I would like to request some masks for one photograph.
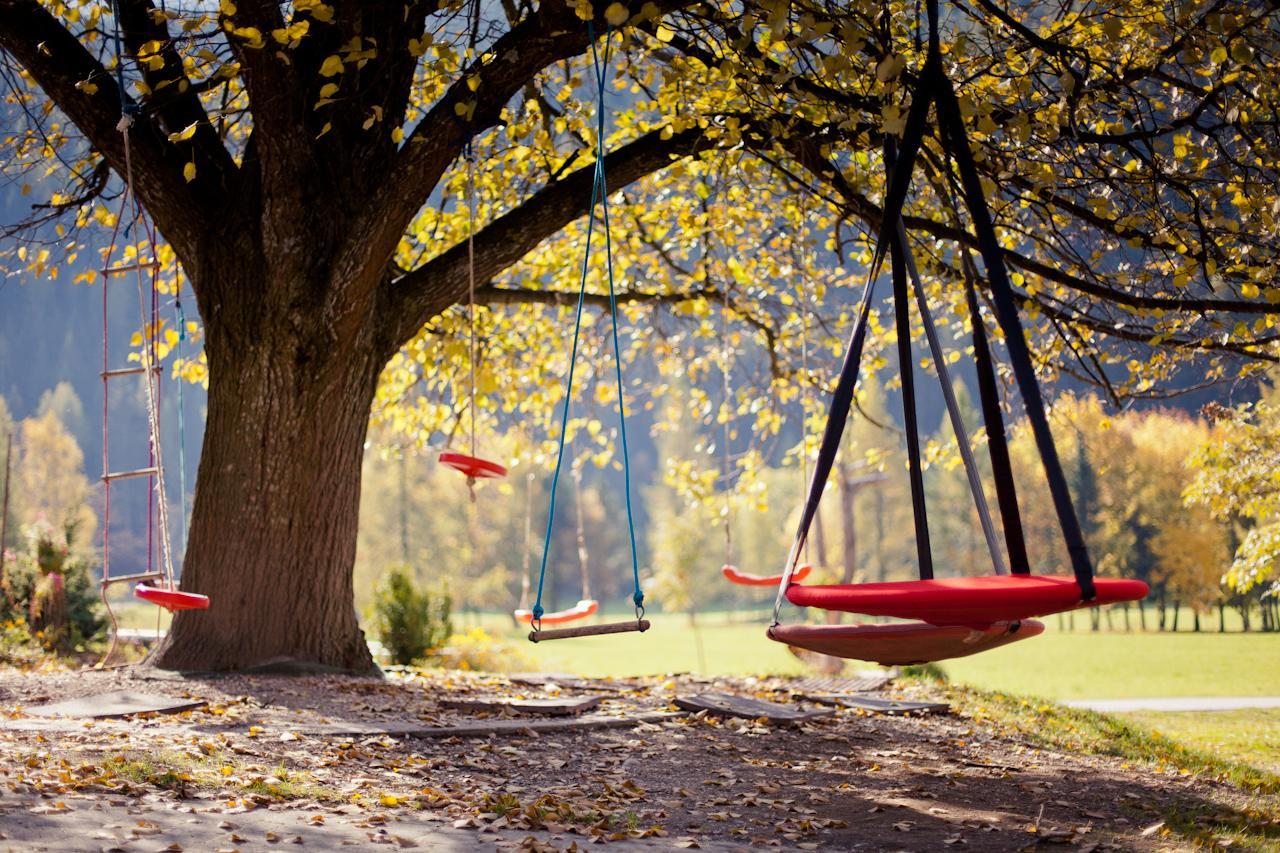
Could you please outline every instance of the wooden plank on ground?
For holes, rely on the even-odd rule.
[[[918,714],[946,713],[950,711],[949,703],[923,702],[916,702],[888,699],[872,696],[853,694],[814,694],[798,694],[799,698],[825,705],[834,705],[846,708],[857,709],[894,716]]]
[[[171,714],[201,708],[206,704],[204,700],[183,699],[160,694],[152,694],[133,691],[114,691],[23,709],[27,715],[45,717],[61,717],[102,719],[123,717],[143,713]]]
[[[519,714],[550,716],[573,716],[598,707],[604,696],[598,695],[578,697],[566,697],[543,699],[509,699],[498,697],[471,699],[445,699],[440,701],[440,706],[447,709],[474,712],[511,712]]]
[[[412,723],[361,724],[355,723],[322,725],[300,729],[299,733],[310,736],[339,737],[365,737],[381,735],[416,738],[483,737],[517,736],[528,733],[566,733],[618,728],[630,728],[643,723],[663,722],[682,715],[677,712],[653,712],[616,716],[593,715],[571,718],[534,720],[514,719],[493,719],[448,726],[424,726]]]
[[[798,694],[805,693],[836,694],[863,693],[880,689],[893,680],[893,673],[887,672],[862,672],[853,677],[810,677],[802,679],[790,685],[790,689]]]
[[[811,710],[800,710],[794,707],[777,703],[725,693],[701,693],[682,697],[676,697],[674,701],[678,708],[694,712],[705,711],[716,716],[730,716],[751,719],[763,718],[775,723],[788,722],[798,722],[829,715],[835,712],[829,709]]]

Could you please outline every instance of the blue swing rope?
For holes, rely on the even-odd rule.
[[[614,275],[612,255],[607,185],[605,174],[605,90],[611,54],[610,32],[606,29],[603,59],[597,48],[593,24],[588,21],[588,34],[591,45],[593,71],[596,83],[597,138],[593,185],[578,297],[565,400],[562,412],[557,459],[552,481],[547,526],[542,553],[536,598],[532,613],[535,630],[539,627],[544,611],[542,601],[556,508],[557,487],[564,459],[565,443],[585,298],[596,207],[599,202],[602,212],[613,341],[624,474],[624,487],[634,589],[632,599],[639,619],[644,613],[644,595],[640,584],[634,515],[631,497],[631,484]]]

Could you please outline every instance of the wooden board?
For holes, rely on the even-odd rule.
[[[663,722],[683,715],[677,712],[655,712],[620,716],[589,715],[577,718],[533,720],[493,719],[452,726],[424,726],[412,723],[362,724],[337,724],[308,727],[299,731],[303,735],[330,737],[365,737],[383,735],[395,737],[425,738],[517,736],[528,733],[559,733],[633,727],[641,723]]]
[[[862,672],[853,677],[812,677],[804,678],[790,685],[790,689],[797,693],[846,694],[851,693],[863,693],[879,689],[892,681],[894,676],[892,670],[883,672]]]
[[[833,714],[833,710],[800,710],[795,707],[727,693],[702,693],[681,697],[676,697],[674,702],[680,709],[695,712],[705,711],[716,716],[730,716],[751,719],[763,718],[775,723],[788,722],[798,722]]]
[[[498,697],[474,699],[445,699],[440,701],[440,706],[448,709],[472,712],[503,712],[508,711],[520,714],[550,716],[569,716],[576,715],[595,708],[599,705],[603,697],[599,695],[580,697],[567,697],[543,699],[507,699]]]
[[[510,683],[533,686],[544,686],[548,684],[555,684],[563,687],[580,688],[590,687],[593,682],[577,675],[565,673],[553,673],[526,672],[509,674],[505,677]]]
[[[834,705],[847,708],[864,710],[894,716],[914,714],[948,713],[951,706],[947,703],[914,702],[895,700],[871,696],[854,694],[815,694],[798,694],[799,698],[825,705]]]
[[[27,715],[46,717],[63,717],[103,719],[123,717],[143,713],[172,714],[202,708],[206,703],[202,700],[183,699],[164,695],[129,691],[110,692],[23,709]]]

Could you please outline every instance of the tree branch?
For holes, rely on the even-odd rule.
[[[381,188],[373,194],[352,227],[348,241],[349,255],[342,263],[350,271],[369,269],[372,261],[391,257],[407,224],[430,196],[443,174],[472,137],[497,123],[504,105],[544,68],[581,54],[590,46],[587,26],[563,0],[544,0],[533,13],[509,30],[469,66],[424,117],[400,151]],[[645,5],[645,14],[658,15],[692,4],[692,0],[653,0]],[[596,33],[606,33],[605,4],[596,3]],[[355,287],[375,288],[379,281],[352,281]],[[412,319],[426,321],[419,311]]]
[[[517,262],[541,242],[586,212],[594,176],[593,165],[576,170],[566,177],[539,190],[523,204],[490,223],[475,235],[474,246],[477,281],[487,281]],[[416,269],[386,283],[383,310],[392,330],[389,342],[392,352],[408,341],[433,316],[461,299],[467,291],[467,243],[461,242]],[[608,154],[605,163],[612,188],[618,188],[664,168],[676,160],[712,146],[699,130],[689,129],[663,140],[661,132],[648,133]]]
[[[0,46],[20,63],[69,120],[76,125],[119,175],[126,174],[124,140],[115,127],[121,115],[120,94],[111,75],[54,16],[44,9],[37,0],[0,0]],[[184,260],[190,261],[200,238],[208,209],[206,199],[184,180],[182,171],[185,161],[151,122],[140,122],[130,134],[133,188],[165,237]]]

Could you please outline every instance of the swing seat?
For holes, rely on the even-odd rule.
[[[598,601],[590,599],[579,600],[574,607],[564,610],[544,613],[541,619],[541,624],[546,625],[563,624],[579,620],[590,616],[596,613],[599,607]],[[525,609],[516,609],[513,614],[517,621],[527,624],[533,624],[533,612]]]
[[[1087,607],[1141,600],[1149,593],[1149,585],[1136,579],[1095,578],[1096,598],[1085,602],[1074,576],[1011,575],[987,576],[844,585],[789,586],[785,594],[792,604],[860,614],[918,620],[941,626],[962,626],[981,630],[1001,622],[1009,622]]]
[[[731,564],[725,564],[721,570],[724,577],[732,583],[745,586],[778,586],[782,579],[782,575],[774,575],[766,576],[743,572]],[[804,564],[797,567],[791,576],[791,581],[798,582],[806,578],[812,570],[812,565]]]
[[[842,625],[777,625],[770,627],[767,634],[770,639],[792,646],[836,657],[868,661],[887,666],[905,666],[967,656],[1042,634],[1046,626],[1034,620],[996,622],[982,629],[954,626],[939,626],[921,622]]]
[[[208,609],[210,605],[210,599],[204,595],[142,584],[137,584],[134,590],[135,597],[164,608],[172,612],[183,610]]]
[[[498,463],[467,454],[452,452],[444,452],[439,455],[439,462],[456,470],[473,479],[481,479],[505,477],[508,472],[506,467]]]

